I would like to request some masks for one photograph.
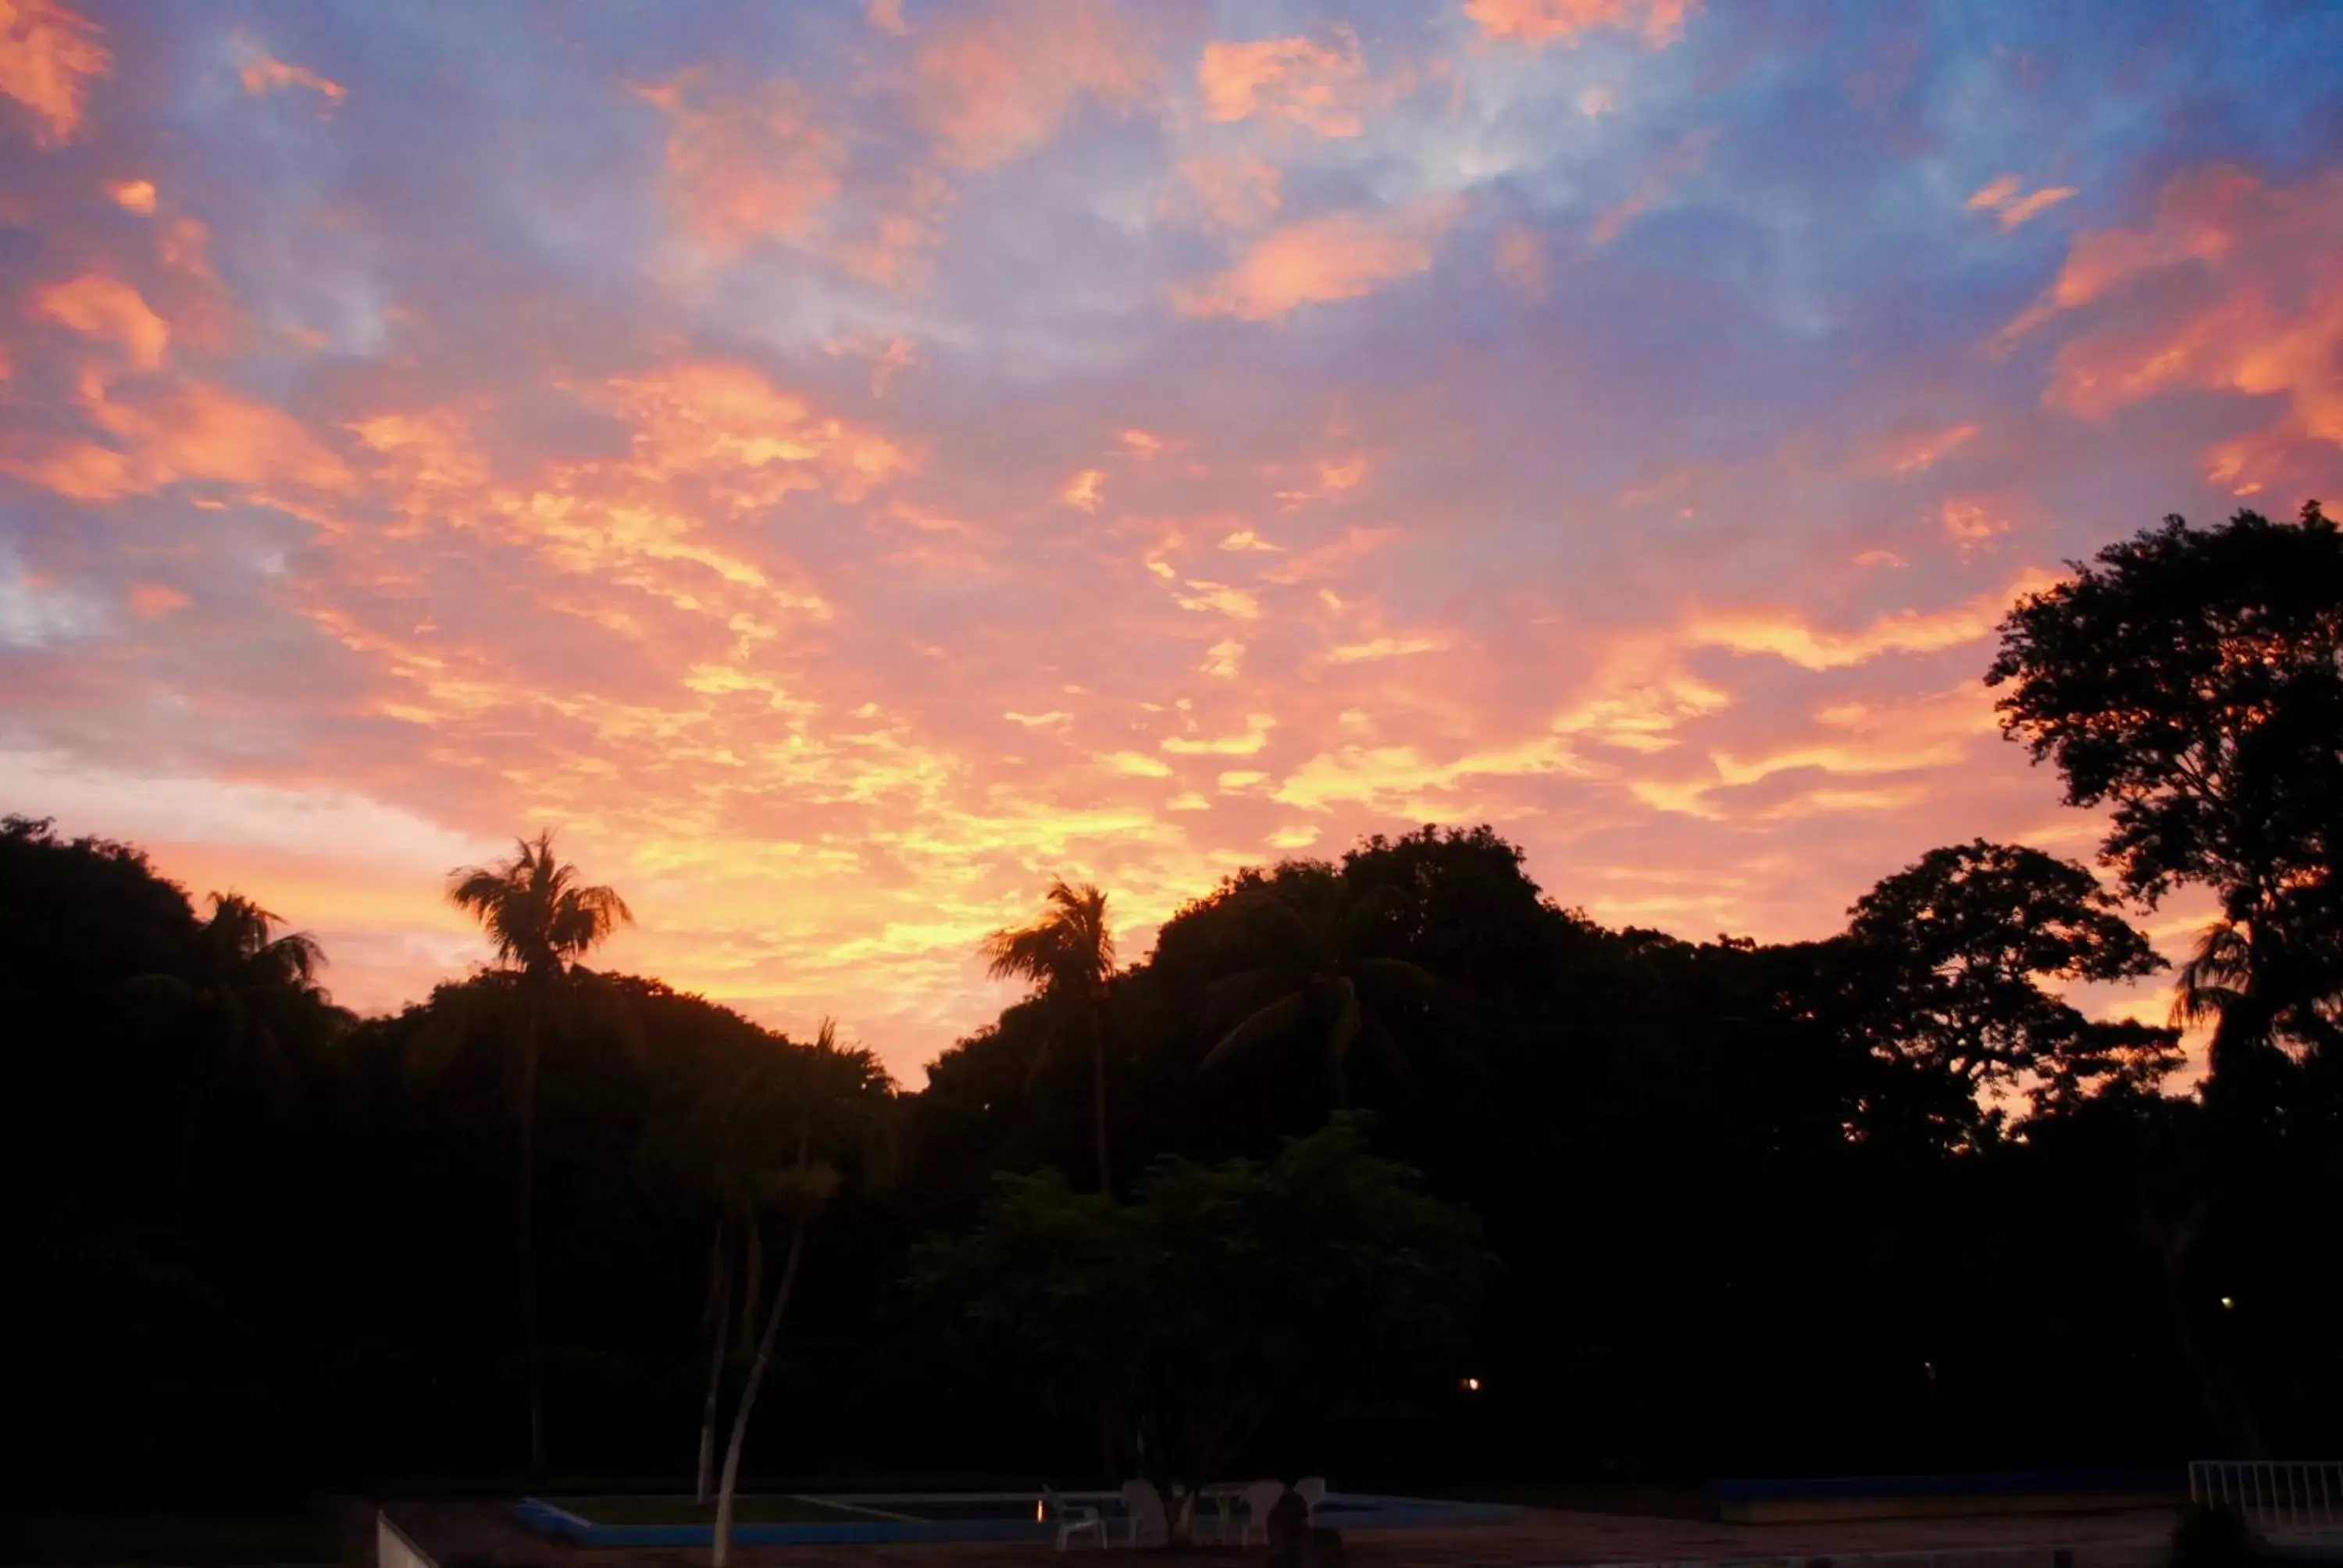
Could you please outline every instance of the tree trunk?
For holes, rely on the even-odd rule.
[[[539,1000],[531,997],[525,1010],[519,1099],[519,1149],[516,1211],[519,1304],[523,1339],[528,1418],[528,1478],[534,1482],[544,1474],[542,1431],[542,1369],[538,1322],[533,1217],[534,1151],[539,1046]]]
[[[1093,1070],[1094,1131],[1099,1191],[1111,1196],[1111,1172],[1108,1130],[1106,1062],[1104,1045],[1103,1002],[1094,1000],[1091,1008],[1090,1028]]]
[[[719,1218],[710,1265],[710,1304],[714,1313],[711,1356],[696,1468],[695,1503],[704,1504],[709,1501],[713,1469],[715,1435],[719,1408],[721,1382],[731,1312],[729,1270],[724,1220]]]
[[[723,1468],[713,1533],[712,1568],[725,1568],[729,1556],[735,1495],[745,1438],[758,1392],[769,1366],[772,1351],[799,1265],[807,1231],[807,1219],[801,1215],[793,1224],[783,1271],[739,1402]]]

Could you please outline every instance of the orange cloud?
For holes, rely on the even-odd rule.
[[[936,136],[944,161],[966,168],[993,167],[1022,156],[1048,142],[1083,97],[1124,106],[1140,101],[1154,85],[1157,64],[1129,34],[1118,13],[1101,0],[1008,0],[985,8],[954,7],[927,36],[917,56],[912,112]]]
[[[867,22],[876,29],[900,36],[908,34],[908,27],[902,14],[902,0],[867,0],[865,14]]]
[[[1093,468],[1081,470],[1070,479],[1061,493],[1061,499],[1085,512],[1095,512],[1101,503],[1105,474],[1101,470]]]
[[[637,90],[668,117],[668,195],[686,227],[701,244],[721,256],[731,256],[769,237],[803,238],[840,189],[840,144],[817,120],[803,92],[791,83],[777,81],[741,96],[721,97],[708,91],[705,70],[694,67],[661,85]]]
[[[135,288],[107,276],[93,273],[44,289],[35,301],[36,314],[78,332],[124,347],[133,364],[146,370],[161,366],[169,340],[169,328]]]
[[[2054,578],[2030,570],[2008,586],[1938,612],[1902,611],[1880,618],[1858,631],[1839,632],[1814,628],[1794,614],[1763,610],[1713,611],[1695,614],[1683,630],[1685,642],[1723,648],[1739,655],[1771,653],[1804,668],[1820,670],[1849,668],[1893,652],[1935,652],[1990,636],[2016,598],[2047,587]]]
[[[2008,518],[1976,502],[1956,498],[1945,500],[1940,509],[1940,517],[1946,533],[1961,545],[1965,551],[1974,550],[1988,540],[2009,530],[2011,523]]]
[[[1939,430],[1905,431],[1889,437],[1878,451],[1877,461],[1887,470],[1902,477],[1926,471],[1956,449],[1966,444],[1979,433],[1980,427],[1971,422]]]
[[[1966,205],[1972,211],[1990,211],[1997,214],[2003,232],[2014,230],[2036,215],[2077,194],[2077,187],[2066,186],[2038,189],[2021,197],[2022,180],[2016,175],[2004,175],[1972,195]]]
[[[143,618],[157,618],[186,607],[191,601],[186,594],[167,585],[140,584],[134,587],[129,595],[129,602],[134,613]]]
[[[306,67],[279,61],[262,53],[241,67],[240,79],[247,95],[259,95],[276,90],[297,87],[317,92],[331,104],[338,104],[347,94],[343,85]]]
[[[106,187],[108,195],[125,209],[143,215],[152,215],[157,205],[157,190],[151,181],[140,179],[113,183]]]
[[[1205,227],[1223,231],[1252,228],[1269,220],[1281,207],[1281,177],[1276,166],[1243,154],[1226,156],[1197,156],[1182,159],[1172,171],[1185,199],[1175,199],[1173,192],[1166,191],[1165,206],[1172,210],[1185,206],[1195,211]]]
[[[1437,638],[1395,638],[1385,636],[1362,642],[1334,646],[1325,655],[1330,664],[1343,664],[1379,661],[1443,649],[1448,644]]]
[[[325,490],[347,488],[352,477],[339,458],[318,443],[302,424],[277,410],[205,383],[189,383],[164,396],[135,401],[96,401],[86,410],[91,419],[115,439],[116,446],[68,441],[30,459],[0,459],[0,467],[75,500],[103,502],[156,490],[177,481],[212,480],[254,487],[284,484]]]
[[[1543,239],[1537,230],[1523,223],[1509,223],[1499,234],[1493,256],[1493,265],[1498,274],[1522,296],[1533,301],[1543,299],[1547,292],[1548,279],[1547,257]]]
[[[1513,39],[1537,50],[1555,42],[1573,47],[1588,33],[1600,30],[1634,33],[1650,47],[1660,48],[1679,41],[1688,16],[1701,8],[1701,0],[1467,0],[1464,9],[1487,38]]]
[[[2343,383],[2333,368],[2343,355],[2343,272],[2332,261],[2343,249],[2343,173],[2330,172],[2292,186],[2272,186],[2241,166],[2217,166],[2184,171],[2166,184],[2147,226],[2078,236],[2046,298],[2004,330],[2003,346],[2061,315],[2087,311],[2086,326],[2056,354],[2044,404],[2092,419],[2169,391],[2191,387],[2286,399],[2287,414],[2271,430],[2213,454],[2214,471],[2227,481],[2248,482],[2247,465],[2273,461],[2303,440],[2343,444]]]
[[[1174,305],[1182,314],[1200,317],[1226,316],[1256,321],[1278,319],[1301,306],[1360,298],[1392,282],[1430,270],[1436,243],[1462,212],[1462,202],[1453,198],[1430,198],[1396,212],[1349,212],[1283,225],[1258,239],[1232,266],[1204,284],[1175,291]]]
[[[55,0],[0,0],[0,91],[32,111],[42,122],[35,138],[37,146],[48,146],[69,142],[78,131],[90,83],[109,72],[110,54],[96,40],[98,27]]]
[[[1327,137],[1353,137],[1362,133],[1369,85],[1366,64],[1355,33],[1342,25],[1332,44],[1322,45],[1302,36],[1236,43],[1214,41],[1206,45],[1197,76],[1206,120],[1225,123],[1260,116],[1287,120]]]
[[[742,511],[775,505],[792,491],[824,487],[850,501],[911,467],[902,448],[877,433],[817,412],[802,397],[779,389],[751,367],[729,362],[693,362],[609,384],[613,406],[637,425],[636,459],[647,475],[659,478],[696,473],[719,477],[729,509]]]

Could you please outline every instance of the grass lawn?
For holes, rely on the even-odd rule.
[[[131,1513],[98,1515],[67,1514],[21,1516],[0,1521],[0,1559],[62,1563],[277,1564],[332,1564],[342,1559],[343,1542],[333,1520],[312,1513]]]
[[[685,1496],[635,1495],[631,1496],[553,1497],[545,1501],[598,1525],[713,1524],[716,1510],[714,1503],[700,1504]],[[870,1516],[789,1495],[753,1494],[735,1498],[735,1523],[840,1523],[870,1520]]]

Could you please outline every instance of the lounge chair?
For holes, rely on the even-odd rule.
[[[1297,1482],[1293,1488],[1310,1508],[1313,1525],[1318,1508],[1324,1501],[1328,1493],[1328,1483],[1323,1476],[1304,1478]]]
[[[1057,1523],[1057,1551],[1066,1552],[1073,1539],[1085,1533],[1092,1534],[1102,1551],[1108,1544],[1105,1523],[1100,1510],[1093,1506],[1066,1503],[1051,1488],[1044,1486],[1043,1498],[1049,1518]]]
[[[1257,1533],[1263,1544],[1268,1543],[1268,1522],[1271,1511],[1288,1489],[1282,1481],[1269,1480],[1250,1483],[1243,1490],[1245,1515],[1238,1543],[1241,1547],[1251,1544]]]

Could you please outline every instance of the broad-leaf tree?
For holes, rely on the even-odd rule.
[[[1033,985],[1048,1010],[1051,1024],[1044,1049],[1074,1032],[1086,1042],[1092,1070],[1093,1129],[1098,1191],[1107,1192],[1111,1186],[1105,1026],[1107,989],[1115,970],[1115,944],[1107,911],[1108,895],[1092,884],[1071,885],[1061,878],[1053,878],[1045,894],[1047,912],[1029,925],[995,931],[980,949],[993,979],[1021,979]]]
[[[2204,885],[2218,897],[2221,919],[2187,977],[2194,1010],[2216,1021],[2212,1064],[2217,1082],[2255,1058],[2272,1067],[2279,1047],[2308,1048],[2334,1038],[2343,1009],[2343,536],[2314,501],[2290,524],[2243,510],[2217,528],[2196,529],[2177,516],[2073,566],[2073,577],[2019,603],[2002,626],[2002,646],[1986,680],[2006,690],[1997,704],[2004,730],[2062,772],[2069,804],[2110,810],[2112,828],[2103,849],[2124,892],[2153,903],[2178,884]]]
[[[2144,936],[2126,921],[2087,868],[2036,849],[1981,840],[1932,850],[1914,865],[1882,880],[1855,905],[1841,950],[1853,1027],[1875,1060],[1892,1075],[1887,1090],[1898,1114],[1939,1122],[1956,1139],[1989,1130],[1998,1118],[1982,1100],[1991,1092],[2024,1091],[2039,1110],[2070,1102],[2092,1088],[2114,1082],[2148,1089],[2177,1063],[2174,1032],[2128,1022],[2096,1022],[2046,988],[2045,982],[2120,981],[2144,977],[2165,966]]]
[[[458,869],[448,877],[447,896],[453,903],[476,916],[496,945],[497,958],[518,975],[523,1004],[516,1099],[520,1140],[516,1186],[517,1267],[528,1382],[530,1475],[543,1471],[542,1372],[538,1321],[533,1216],[537,1086],[544,1036],[561,1010],[575,964],[633,916],[622,898],[610,887],[586,883],[576,867],[557,859],[548,829],[531,839],[517,840],[514,855],[487,866]]]
[[[1145,1478],[1157,1483],[1226,1475],[1267,1421],[1298,1408],[1324,1409],[1411,1381],[1431,1380],[1453,1389],[1464,1372],[1473,1311],[1493,1271],[1474,1218],[1424,1193],[1412,1171],[1370,1152],[1356,1120],[1344,1115],[1308,1138],[1288,1141],[1273,1161],[1206,1165],[1173,1159],[1154,1165],[1127,1204],[1071,1191],[1056,1174],[996,1177],[996,1198],[974,1234],[924,1242],[913,1263],[914,1290],[955,1321],[974,1352],[1011,1358],[1066,1410],[1101,1402],[1128,1427]],[[1174,1516],[1175,1540],[1189,1522],[1184,1511]]]

